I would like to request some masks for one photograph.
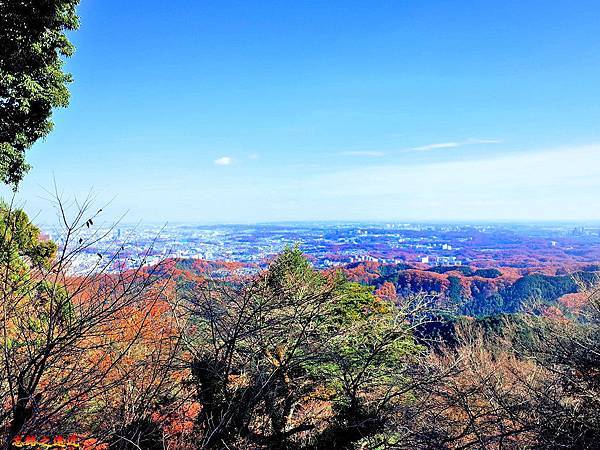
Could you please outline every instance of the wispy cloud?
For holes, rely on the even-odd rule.
[[[338,153],[343,156],[348,156],[367,157],[380,157],[385,155],[385,153],[380,151],[347,151],[343,152]]]
[[[414,147],[409,150],[416,151],[428,151],[438,149],[451,148],[455,148],[464,146],[469,145],[479,145],[498,144],[503,141],[496,139],[482,139],[470,138],[465,140],[453,142],[435,143]]]
[[[258,153],[253,153],[248,156],[248,159],[253,160],[258,160],[260,157]]]
[[[224,157],[219,158],[214,161],[214,164],[220,166],[227,166],[232,164],[233,163],[233,159],[231,157],[227,156],[222,156]]]
[[[464,145],[468,145],[487,144],[499,144],[503,142],[502,140],[496,139],[484,139],[470,138],[465,141],[464,140]]]
[[[442,149],[456,148],[471,145],[482,145],[499,144],[503,142],[498,139],[491,139],[469,138],[459,141],[454,141],[437,143],[433,143],[401,150],[403,152],[413,152],[411,151],[423,152]],[[382,151],[377,151],[367,150],[365,151],[346,151],[340,152],[337,154],[343,156],[364,157],[381,157],[386,155],[386,153]]]
[[[392,218],[395,213],[398,221],[407,217],[416,220],[578,220],[600,220],[600,144],[577,147],[571,147],[491,153],[485,158],[436,161],[420,165],[407,165],[399,162],[377,165],[367,165],[317,174],[308,181],[304,180],[303,195],[319,196],[319,206],[327,217],[350,217],[354,218],[383,217]],[[356,179],[360,179],[361,189],[355,189]]]
[[[415,147],[414,147],[409,150],[420,151],[427,151],[436,149],[447,148],[452,148],[461,146],[461,144],[457,142],[447,142],[445,143],[436,143]]]

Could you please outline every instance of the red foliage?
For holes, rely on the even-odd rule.
[[[397,298],[397,293],[394,284],[389,282],[385,282],[375,291],[375,295],[382,300],[387,301],[395,301]]]
[[[588,294],[581,292],[573,293],[563,295],[559,300],[559,304],[568,309],[574,312],[580,311],[586,304],[588,300]]]
[[[343,268],[343,272],[350,281],[368,283],[373,280],[380,276],[379,272],[379,268],[381,267],[380,263],[371,261],[364,261],[366,262],[354,263],[350,264]]]

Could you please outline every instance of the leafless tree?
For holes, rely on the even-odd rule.
[[[2,351],[0,355],[0,397],[5,399],[0,417],[5,443],[20,434],[59,434],[95,432],[105,436],[98,408],[103,404],[102,399],[112,388],[120,387],[135,374],[136,366],[123,364],[150,324],[153,307],[163,300],[169,281],[158,265],[148,268],[144,263],[150,249],[141,257],[141,262],[132,269],[118,269],[123,248],[118,248],[110,255],[95,254],[96,261],[85,271],[75,274],[71,270],[82,255],[88,255],[99,242],[110,237],[113,227],[98,229],[94,223],[101,211],[92,212],[92,198],[80,203],[67,204],[57,196],[56,204],[62,230],[56,254],[34,255],[25,240],[44,243],[39,237],[39,230],[32,225],[22,211],[7,205],[2,210],[2,272],[0,282],[0,297],[2,316]],[[177,343],[166,342],[157,351],[159,360],[164,362],[166,353],[172,354]],[[137,312],[136,323],[126,320],[133,311]],[[142,395],[149,396],[154,392],[148,391]]]

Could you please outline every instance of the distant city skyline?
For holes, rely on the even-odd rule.
[[[190,225],[150,226],[146,225],[107,227],[100,223],[82,229],[71,241],[72,245],[84,245],[85,249],[70,263],[71,273],[84,273],[107,261],[116,270],[141,264],[154,265],[167,258],[197,259],[215,261],[235,261],[263,265],[283,249],[297,245],[320,269],[358,262],[371,261],[385,264],[418,263],[430,266],[452,266],[486,264],[492,259],[497,264],[512,263],[520,267],[559,264],[563,265],[588,264],[597,261],[600,249],[600,225],[587,227],[552,225],[524,226],[483,224],[479,225],[449,224],[375,224],[324,223],[309,223],[234,225]],[[63,233],[51,234],[62,244]],[[107,237],[99,242],[94,239],[99,235]]]
[[[125,213],[125,222],[249,223],[287,221],[375,221],[458,222],[600,221],[600,54],[597,47],[599,4],[593,1],[469,2],[301,2],[284,5],[273,1],[223,2],[81,1],[81,29],[71,35],[78,50],[66,65],[73,77],[71,106],[55,113],[55,130],[27,154],[33,168],[22,184],[17,199],[38,222],[52,222],[55,216],[46,199],[55,181],[67,199],[95,191],[98,206],[110,202],[105,217],[111,221]],[[2,196],[8,199],[10,191],[3,187]]]

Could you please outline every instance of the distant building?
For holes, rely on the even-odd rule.
[[[438,266],[458,266],[462,265],[462,261],[458,260],[455,256],[437,256],[435,260],[435,264]]]

